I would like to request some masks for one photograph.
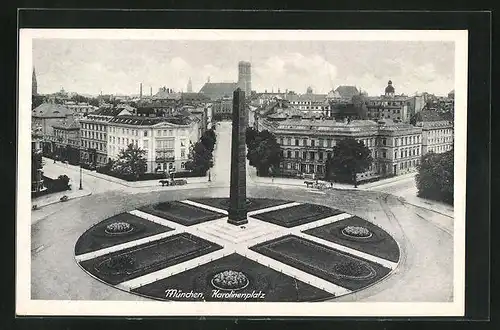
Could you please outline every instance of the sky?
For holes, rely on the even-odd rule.
[[[303,94],[310,85],[315,93],[325,93],[341,85],[354,85],[373,96],[382,94],[390,79],[398,94],[412,95],[423,92],[445,95],[454,88],[454,43],[441,41],[244,41],[219,40],[215,41],[199,40],[133,40],[47,39],[33,39],[33,63],[37,76],[38,94],[53,93],[63,88],[69,92],[94,95],[102,94],[139,94],[139,86],[142,81],[144,94],[149,94],[151,86],[154,94],[163,86],[179,91],[186,91],[189,77],[192,81],[193,91],[197,92],[210,77],[210,82],[237,82],[237,62],[243,59],[252,63],[252,89],[258,92],[291,90]]]

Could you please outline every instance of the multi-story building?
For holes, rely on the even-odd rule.
[[[80,164],[81,155],[80,154],[81,141],[80,136],[80,126],[78,122],[72,118],[64,121],[62,123],[54,125],[53,130],[54,135],[51,138],[53,144],[53,148],[54,152],[58,159],[66,161],[73,165]]]
[[[133,116],[124,115],[115,117],[108,122],[107,129],[108,140],[107,147],[107,153],[109,158],[116,159],[121,151],[127,148],[128,145],[133,144],[146,151],[147,167],[147,172],[164,171],[168,171],[174,169],[178,171],[184,170],[185,164],[188,160],[190,145],[199,140],[198,131],[198,127],[188,118],[149,117]]]
[[[314,94],[312,88],[308,86],[306,93],[301,95],[286,93],[284,98],[291,103],[290,104],[300,110],[313,116],[328,116],[331,110],[330,103],[327,99],[327,94]]]
[[[430,110],[423,110],[414,117],[415,126],[422,128],[422,153],[425,154],[429,152],[440,153],[453,149],[454,139],[454,126],[453,121],[436,111]]]
[[[41,144],[44,155],[47,156],[54,152],[54,131],[53,126],[60,124],[68,120],[73,120],[73,112],[63,105],[54,103],[52,99],[52,102],[46,102],[32,110],[32,126],[39,128],[41,137]]]
[[[98,109],[98,107],[93,106],[85,102],[66,101],[65,103],[64,101],[64,106],[72,111],[74,115],[75,120],[78,120],[82,118],[89,113],[94,111]]]
[[[407,122],[410,118],[410,114],[408,110],[408,97],[403,95],[395,95],[395,89],[392,84],[392,80],[389,80],[388,85],[385,89],[385,94],[378,97],[369,97],[367,100],[367,113],[368,119],[376,120],[381,119],[390,119],[394,121],[400,121]]]
[[[217,100],[212,103],[212,112],[214,120],[230,120],[232,117],[233,104],[233,100],[232,96],[226,96]]]
[[[259,125],[259,130],[267,129],[275,135],[282,150],[283,160],[280,165],[284,173],[295,175],[312,174],[323,177],[325,173],[325,163],[329,158],[334,157],[333,148],[339,140],[350,137],[362,142],[372,151],[373,163],[366,172],[357,174],[359,181],[411,172],[416,170],[421,154],[421,129],[408,124],[398,123],[388,120],[376,122],[368,120],[356,120],[349,122],[337,122],[333,120],[296,119],[276,120],[272,121],[265,119]]]
[[[132,113],[126,109],[121,107],[114,108],[101,108],[91,113],[79,120],[81,126],[80,133],[81,138],[82,160],[85,163],[96,167],[105,165],[108,161],[107,150],[107,123],[116,116],[125,115],[132,115]]]

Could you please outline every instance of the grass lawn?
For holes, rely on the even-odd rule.
[[[161,300],[182,300],[186,301],[193,300],[218,301],[246,301],[241,297],[233,297],[233,298],[213,296],[213,290],[217,290],[211,285],[211,280],[214,275],[225,270],[231,270],[240,271],[246,274],[249,280],[249,285],[245,288],[234,293],[244,293],[261,292],[265,295],[246,299],[247,302],[263,301],[272,302],[285,302],[306,301],[323,300],[334,297],[329,293],[307,284],[253,261],[238,254],[232,254],[173,276],[159,280],[133,290],[133,292],[146,296]],[[169,289],[176,289],[185,292],[203,293],[203,297],[194,298],[178,298],[172,297],[166,298],[165,293]]]
[[[386,232],[377,226],[361,218],[355,216],[353,217],[334,222],[329,224],[304,231],[304,233],[314,236],[358,250],[375,256],[389,260],[393,262],[398,262],[400,254],[398,245],[394,239]],[[372,236],[368,238],[355,238],[346,236],[340,231],[347,226],[361,226],[366,228],[371,231]]]
[[[139,210],[186,226],[189,226],[221,218],[227,215],[224,214],[204,209],[177,201],[170,202],[165,202],[149,205],[139,208]]]
[[[173,229],[147,220],[128,213],[120,213],[101,222],[88,229],[78,240],[75,246],[75,255],[78,255],[94,251],[146,237],[173,230]],[[120,235],[109,235],[105,233],[106,226],[114,222],[126,222],[132,225],[133,230],[129,233]]]
[[[294,206],[271,211],[251,216],[254,218],[288,228],[312,222],[343,213],[342,211],[324,206],[312,204],[302,204]]]
[[[84,261],[80,263],[83,268],[98,278],[113,285],[171,266],[214,251],[221,249],[222,247],[216,244],[186,233],[176,234],[160,240],[115,252],[89,260]],[[107,267],[107,262],[113,258],[126,255],[132,257],[135,261],[133,267],[124,271],[117,272]]]
[[[250,249],[296,268],[309,273],[340,286],[352,290],[358,290],[377,281],[389,273],[391,270],[380,265],[331,248],[293,235],[287,235],[280,238],[259,244]],[[348,262],[352,262],[369,274],[371,271],[373,276],[361,279],[339,276],[335,270],[336,264],[342,264]]]
[[[285,204],[291,201],[273,199],[257,198],[248,198],[249,203],[247,207],[247,211],[249,212],[266,208]],[[189,199],[192,201],[225,210],[227,211],[229,208],[229,198],[198,198],[196,199]]]

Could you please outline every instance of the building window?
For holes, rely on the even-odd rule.
[[[148,132],[146,129],[143,133],[145,138],[146,137],[148,136]]]
[[[299,146],[299,140],[297,139],[295,139],[295,146]]]
[[[315,159],[315,152],[310,152],[310,159],[313,160]]]
[[[303,159],[306,159],[307,157],[307,152],[305,151],[303,151],[302,156]]]
[[[383,151],[382,156],[384,158],[386,158],[386,151]]]
[[[291,151],[287,151],[287,158],[291,158]]]
[[[382,141],[383,145],[386,145],[387,143],[386,137],[385,139],[384,137]]]
[[[287,140],[287,145],[291,145],[291,140],[289,137]]]
[[[311,139],[311,146],[314,147],[315,145],[315,140]]]
[[[303,146],[307,146],[307,139],[303,139]]]

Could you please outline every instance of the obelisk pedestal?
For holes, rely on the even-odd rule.
[[[247,117],[245,103],[245,93],[239,88],[233,92],[232,134],[231,161],[230,186],[230,206],[228,212],[228,223],[235,225],[242,225],[248,223],[247,214],[246,183],[246,137]]]

